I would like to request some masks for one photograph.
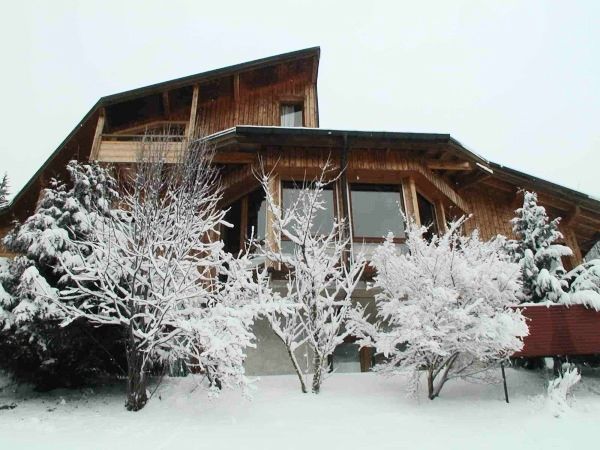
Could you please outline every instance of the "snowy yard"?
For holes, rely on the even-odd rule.
[[[17,402],[16,409],[0,411],[0,449],[166,449],[183,448],[236,449],[386,449],[416,448],[421,449],[486,449],[490,448],[531,449],[567,449],[593,443],[596,439],[600,404],[600,375],[598,371],[583,374],[582,382],[576,387],[574,407],[560,418],[553,417],[543,398],[545,381],[544,374],[520,370],[507,370],[511,404],[504,403],[502,386],[466,383],[461,381],[448,383],[440,398],[430,402],[424,394],[418,399],[408,399],[404,394],[404,382],[401,378],[388,379],[372,374],[336,374],[327,380],[319,396],[299,394],[297,379],[293,376],[261,377],[250,401],[237,392],[227,392],[217,400],[209,400],[203,391],[194,389],[194,381],[190,378],[167,379],[159,389],[160,399],[156,396],[140,413],[127,412],[124,408],[124,390],[119,386],[38,394],[6,388],[0,394],[0,405]]]

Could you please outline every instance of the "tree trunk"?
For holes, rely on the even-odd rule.
[[[143,354],[137,349],[132,330],[130,325],[127,346],[127,360],[128,368],[127,391],[126,409],[132,411],[137,411],[143,408],[147,402],[147,383],[143,359]]]
[[[302,374],[299,364],[295,355],[290,347],[286,345],[286,347],[287,351],[300,382],[301,388],[302,393],[307,393],[307,389]]]
[[[312,392],[316,394],[320,393],[320,387],[322,380],[322,372],[323,366],[322,368],[323,358],[319,353],[315,352],[314,363],[314,372],[312,384]]]
[[[448,374],[450,370],[457,358],[459,354],[454,354],[444,363],[445,365],[441,376],[438,382],[437,386],[434,386],[434,380],[437,374],[439,376],[439,369],[436,373],[432,368],[428,373],[428,389],[429,399],[432,400],[439,396],[439,394],[445,383],[448,379]]]
[[[436,397],[432,396],[434,395],[434,390],[433,381],[434,381],[433,374],[433,368],[429,368],[427,374],[427,376],[428,398],[432,400]]]

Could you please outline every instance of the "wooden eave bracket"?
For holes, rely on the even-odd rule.
[[[429,161],[426,165],[429,170],[437,170],[460,171],[469,171],[474,169],[473,164],[470,162],[439,161]]]
[[[424,179],[430,184],[448,201],[460,209],[463,213],[470,213],[470,208],[468,202],[461,196],[459,192],[455,189],[441,177],[433,172],[424,167],[420,167],[420,170],[417,170]]]
[[[581,214],[581,209],[579,205],[574,205],[571,209],[568,214],[563,221],[562,224],[567,227],[571,227],[580,216]]]

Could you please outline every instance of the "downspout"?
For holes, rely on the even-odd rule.
[[[347,175],[348,153],[349,148],[348,135],[345,131],[343,137],[343,144],[340,161],[340,168],[341,172],[340,177],[340,186],[342,191],[341,196],[342,215],[346,220],[346,227],[344,231],[344,238],[348,238],[348,242],[344,259],[345,264],[349,264],[352,254],[352,231],[349,203],[349,192]]]

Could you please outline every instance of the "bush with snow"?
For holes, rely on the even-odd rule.
[[[89,377],[104,373],[122,373],[118,359],[119,347],[122,343],[121,336],[112,329],[93,327],[80,321],[66,328],[58,327],[63,314],[53,301],[57,299],[57,290],[66,287],[71,283],[58,258],[73,262],[75,255],[90,253],[88,249],[77,244],[89,237],[91,218],[99,214],[109,214],[108,206],[116,197],[115,182],[108,170],[95,164],[83,165],[71,160],[67,167],[70,178],[70,185],[52,179],[48,188],[43,190],[35,212],[22,223],[16,225],[3,241],[5,248],[20,255],[0,265],[0,365],[21,381],[33,382],[41,389],[79,384]]]
[[[518,239],[507,243],[515,259],[521,267],[522,295],[522,301],[535,303],[547,301],[557,303],[567,302],[568,283],[565,278],[566,272],[562,264],[561,257],[572,255],[572,250],[565,245],[555,244],[564,237],[558,229],[560,218],[549,221],[545,208],[537,204],[537,194],[533,192],[524,192],[524,202],[522,207],[516,210],[516,217],[511,220],[513,231]]]
[[[573,396],[573,388],[581,379],[580,372],[576,366],[568,363],[562,364],[561,372],[557,377],[549,382],[547,389],[547,403],[548,407],[555,416],[558,417],[569,410],[572,404]]]
[[[523,346],[522,340],[529,332],[520,310],[510,307],[517,303],[520,289],[518,265],[511,262],[505,251],[505,241],[500,237],[487,241],[481,241],[477,231],[465,237],[458,234],[464,219],[452,224],[447,232],[428,241],[422,236],[426,229],[409,223],[407,227],[407,252],[400,252],[393,243],[391,235],[375,252],[371,263],[376,270],[373,285],[380,324],[363,330],[362,343],[373,345],[386,359],[377,369],[387,374],[412,373],[411,389],[416,391],[421,371],[426,373],[429,399],[436,398],[447,380],[457,377],[466,377],[508,357]]]

